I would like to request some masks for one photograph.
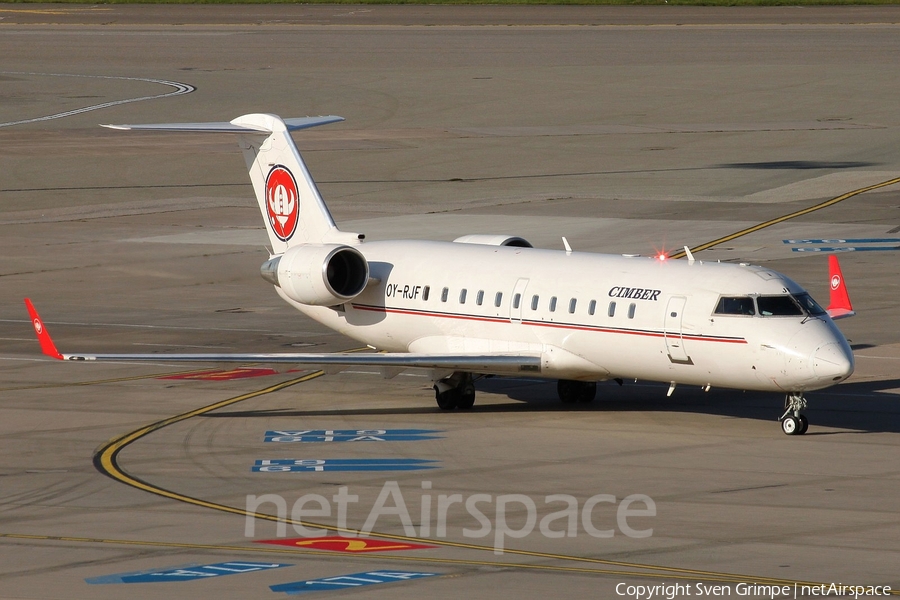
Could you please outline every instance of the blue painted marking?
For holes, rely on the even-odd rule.
[[[336,471],[400,471],[433,469],[438,467],[432,464],[440,461],[433,460],[406,458],[387,458],[385,459],[270,459],[256,460],[250,472],[313,472]]]
[[[792,252],[828,252],[832,253],[847,252],[885,251],[895,251],[900,250],[900,246],[862,246],[860,247],[850,246],[848,247],[798,247],[792,248]]]
[[[118,584],[186,581],[216,577],[293,566],[289,564],[246,562],[226,562],[207,565],[192,565],[147,571],[124,573],[119,574],[85,579],[88,584]]]
[[[350,442],[373,441],[411,441],[435,439],[441,439],[441,436],[434,436],[430,434],[444,433],[440,430],[416,429],[374,429],[370,430],[301,430],[267,431],[265,435],[265,442],[287,443],[298,442]]]
[[[858,244],[881,243],[900,243],[900,238],[850,238],[846,239],[795,239],[783,240],[783,244]]]
[[[380,571],[372,571],[340,576],[275,585],[269,588],[274,592],[282,592],[293,595],[309,592],[336,590],[343,590],[357,587],[387,583],[391,583],[440,575],[440,573],[416,572]]]

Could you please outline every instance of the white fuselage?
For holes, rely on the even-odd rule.
[[[466,352],[533,354],[541,356],[540,377],[594,381],[617,377],[754,390],[799,392],[827,387],[851,375],[854,361],[847,341],[828,316],[766,316],[715,313],[718,301],[725,296],[743,297],[774,296],[805,293],[799,285],[777,272],[756,266],[649,258],[462,243],[421,241],[368,242],[357,247],[367,259],[373,283],[340,309],[304,305],[293,301],[276,287],[283,299],[310,317],[358,341],[386,351],[423,353]]]

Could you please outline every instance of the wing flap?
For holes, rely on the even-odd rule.
[[[59,356],[64,360],[73,361],[177,362],[290,364],[294,365],[331,366],[369,366],[389,369],[419,368],[490,373],[527,372],[540,372],[541,357],[537,355],[491,354],[417,354],[413,353],[331,354],[281,353],[201,354],[70,354],[64,353]]]

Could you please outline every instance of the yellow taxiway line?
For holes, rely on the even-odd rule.
[[[244,509],[208,501],[164,489],[125,472],[118,464],[118,456],[125,448],[139,439],[170,425],[253,398],[279,391],[324,375],[324,371],[316,371],[262,389],[240,395],[150,424],[112,440],[98,450],[94,457],[94,465],[102,473],[122,483],[149,493],[196,506],[236,515],[330,531],[349,536],[359,535],[361,531],[331,525],[286,519],[263,513],[250,512]],[[763,584],[794,585],[820,585],[822,583],[694,569],[664,566],[507,548],[503,554],[543,559],[587,563],[630,570],[626,571],[580,567],[568,567],[522,563],[417,557],[407,555],[390,557],[390,560],[420,561],[446,564],[503,566],[509,568],[538,569],[640,577],[731,582],[752,582]],[[407,542],[462,549],[494,552],[493,546],[383,533],[371,532],[367,536]],[[261,552],[284,552],[288,550],[251,548],[240,546],[224,546],[166,543],[153,542],[147,545],[161,545],[170,547]],[[87,538],[54,538],[41,536],[36,539],[57,539],[63,541],[98,541]],[[145,544],[141,542],[100,540],[105,543]],[[328,552],[300,550],[304,553],[335,556]],[[11,537],[11,534],[0,534],[0,537]]]
[[[850,198],[866,192],[900,183],[899,177],[851,191],[813,206],[790,213],[758,224],[731,234],[691,248],[691,253],[696,253],[774,225],[801,216],[826,208]],[[686,257],[686,252],[682,250],[672,254],[669,258],[676,259]]]

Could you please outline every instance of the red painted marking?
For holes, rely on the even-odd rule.
[[[157,378],[159,379],[168,380],[189,380],[222,381],[276,375],[280,372],[270,368],[239,368],[231,370],[213,370],[172,375]],[[294,372],[294,370],[290,370],[289,372]]]
[[[272,168],[266,180],[266,206],[269,219],[272,228],[277,237],[283,241],[289,240],[296,230],[300,211],[300,197],[296,183],[291,172],[284,167],[279,165]]]
[[[356,553],[394,551],[435,548],[433,546],[386,540],[380,540],[365,538],[352,538],[336,536],[331,537],[260,540],[255,543],[261,543],[339,552]]]

